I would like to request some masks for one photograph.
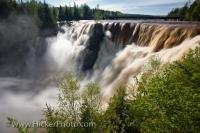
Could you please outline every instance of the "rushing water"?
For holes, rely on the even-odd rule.
[[[178,24],[170,23],[134,22],[119,22],[115,23],[111,22],[103,22],[99,23],[84,21],[86,22],[78,22],[74,23],[70,26],[64,25],[56,37],[48,38],[46,40],[47,44],[47,49],[41,58],[34,55],[34,51],[39,50],[33,48],[28,55],[25,76],[6,76],[0,77],[0,116],[1,123],[0,130],[7,130],[6,124],[6,116],[13,116],[20,120],[24,121],[37,120],[41,118],[42,110],[45,106],[46,102],[52,105],[56,105],[56,99],[58,92],[55,82],[55,79],[60,78],[67,72],[74,73],[77,77],[81,84],[80,94],[84,89],[84,87],[87,83],[94,82],[100,86],[103,100],[106,102],[115,92],[116,87],[123,84],[133,84],[133,78],[143,71],[145,64],[147,64],[152,57],[158,57],[161,61],[162,64],[174,61],[180,59],[190,48],[193,49],[200,44],[200,29],[194,24],[189,26],[186,24],[182,25]]]

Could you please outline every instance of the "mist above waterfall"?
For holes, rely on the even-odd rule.
[[[37,33],[37,30],[28,18],[22,21],[18,20],[14,23],[11,23],[5,26],[3,22],[0,28],[0,33],[2,36],[1,46],[3,46],[4,50],[0,50],[1,55],[0,60],[1,65],[0,78],[0,101],[1,107],[0,111],[1,119],[5,121],[5,117],[14,115],[20,120],[28,121],[27,116],[31,114],[30,119],[39,119],[41,114],[41,108],[43,108],[46,102],[55,105],[57,91],[56,84],[57,79],[62,79],[63,76],[68,73],[73,73],[81,83],[81,88],[80,92],[84,91],[84,87],[87,83],[94,82],[100,86],[103,100],[107,101],[115,92],[116,87],[126,84],[134,84],[133,79],[140,74],[151,59],[155,57],[159,58],[162,64],[168,63],[180,59],[187,53],[189,49],[193,49],[200,45],[200,36],[198,36],[200,30],[194,26],[188,27],[166,24],[144,23],[139,22],[129,23],[116,23],[104,22],[98,23],[90,21],[80,22],[75,22],[70,26],[65,25],[61,27],[63,32],[59,32],[56,37],[40,38]],[[23,23],[30,23],[28,27],[23,27]],[[29,29],[31,29],[31,34]]]

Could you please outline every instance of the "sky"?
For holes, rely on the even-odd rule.
[[[165,15],[169,12],[174,8],[178,7],[182,7],[188,0],[47,0],[45,1],[51,5],[57,6],[64,5],[69,5],[69,4],[73,5],[74,2],[79,5],[86,3],[87,4],[92,8],[96,7],[97,4],[99,4],[101,9],[116,11],[120,11],[124,13],[137,14],[159,15]]]

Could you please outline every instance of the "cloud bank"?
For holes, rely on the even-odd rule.
[[[61,0],[57,1],[53,0],[45,0],[52,5],[56,6],[65,5],[73,5],[74,2],[78,4],[79,5],[86,3],[87,4],[91,7],[93,8],[96,7],[97,4],[99,4],[101,9],[111,10],[124,12],[125,13],[140,14],[159,15],[165,15],[171,10],[174,8],[183,6],[188,0],[175,0],[177,1],[171,0],[152,0],[154,1],[146,0],[105,0]]]

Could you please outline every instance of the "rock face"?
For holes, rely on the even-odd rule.
[[[95,24],[93,29],[92,30],[91,36],[89,38],[88,42],[86,44],[86,48],[82,51],[81,56],[81,57],[83,61],[82,65],[81,67],[82,71],[86,71],[92,69],[94,64],[97,59],[99,50],[100,50],[100,46],[102,42],[105,35],[104,33],[103,26],[102,24],[98,23],[96,24]]]

